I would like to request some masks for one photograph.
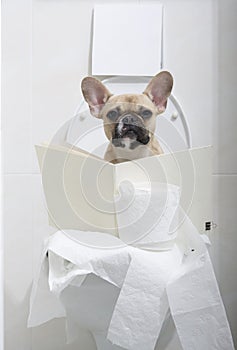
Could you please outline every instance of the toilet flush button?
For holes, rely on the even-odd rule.
[[[171,116],[172,121],[173,120],[176,120],[178,117],[178,112],[176,111],[174,111]]]

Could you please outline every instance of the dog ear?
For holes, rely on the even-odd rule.
[[[173,85],[173,78],[171,74],[167,71],[162,71],[152,78],[148,85],[143,93],[147,95],[152,101],[156,106],[158,109],[159,113],[161,113],[165,111],[167,103],[167,100],[171,92]]]
[[[81,87],[84,98],[88,104],[92,115],[98,118],[100,117],[100,112],[103,107],[109,98],[112,95],[104,85],[98,80],[92,77],[87,77],[82,80]]]

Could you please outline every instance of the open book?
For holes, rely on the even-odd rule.
[[[211,146],[191,149],[168,154],[158,155],[117,164],[112,164],[96,156],[76,147],[44,144],[35,146],[42,175],[42,183],[47,205],[50,224],[62,229],[74,229],[107,232],[117,236],[117,229],[114,196],[118,192],[120,181],[129,180],[136,186],[146,183],[157,182],[178,185],[181,190],[181,206],[191,219],[200,232],[205,232],[205,223],[211,221],[212,215],[211,198],[212,150]]]

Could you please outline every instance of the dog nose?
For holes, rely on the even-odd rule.
[[[122,120],[123,123],[126,124],[135,124],[136,122],[136,118],[132,115],[128,114],[130,115],[125,115]]]

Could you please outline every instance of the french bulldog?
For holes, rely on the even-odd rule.
[[[92,77],[85,77],[82,81],[81,87],[84,98],[89,106],[91,115],[97,118],[103,119],[105,134],[109,141],[109,144],[105,153],[104,159],[112,163],[118,163],[154,155],[158,155],[163,153],[162,149],[158,141],[154,135],[156,124],[156,117],[166,110],[167,101],[173,86],[173,76],[167,71],[162,71],[152,78],[148,84],[144,92],[140,94],[130,94],[114,95],[98,80]]]

